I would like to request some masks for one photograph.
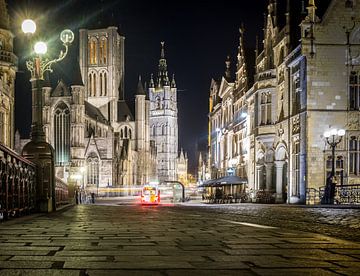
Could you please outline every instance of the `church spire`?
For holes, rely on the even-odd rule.
[[[307,8],[308,12],[308,15],[311,21],[311,22],[315,23],[316,19],[316,10],[317,8],[315,4],[315,0],[309,0],[309,3]]]
[[[6,3],[5,0],[0,0],[0,28],[4,29],[9,30],[10,24],[9,16]]]
[[[154,88],[155,86],[153,76],[153,75],[152,73],[150,77],[149,88]]]
[[[161,42],[161,52],[158,69],[159,69],[158,74],[158,80],[157,86],[159,87],[163,86],[167,86],[169,85],[169,81],[167,67],[167,62],[166,62],[164,46],[165,42]]]
[[[139,75],[139,79],[138,82],[136,95],[146,95],[144,90],[141,78],[141,75]]]
[[[175,74],[172,75],[171,86],[173,88],[177,87],[176,86],[175,78]]]

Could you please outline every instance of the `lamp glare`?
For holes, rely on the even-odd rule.
[[[35,33],[36,29],[36,24],[33,20],[29,19],[25,19],[27,20],[24,20],[21,26],[22,30],[25,34],[31,34]]]
[[[46,43],[39,41],[41,42],[37,42],[34,46],[34,50],[36,54],[41,55],[46,54],[47,50],[47,46]]]

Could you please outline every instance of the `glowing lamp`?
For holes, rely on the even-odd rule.
[[[29,19],[25,19],[27,20],[24,20],[21,26],[22,31],[26,34],[31,34],[35,33],[36,29],[36,24],[33,20]]]
[[[71,44],[74,40],[74,34],[71,30],[67,29],[65,30],[63,30],[60,35],[60,40],[65,44]]]
[[[324,131],[324,136],[325,138],[329,138],[331,135],[330,131],[326,131],[325,133]]]
[[[34,50],[36,54],[41,55],[46,54],[47,50],[47,46],[46,43],[45,43],[41,41],[39,42],[37,42],[34,46]]]
[[[340,136],[344,136],[345,134],[345,130],[343,129],[339,129],[337,133],[339,137]]]

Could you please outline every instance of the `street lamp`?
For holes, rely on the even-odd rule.
[[[44,75],[45,71],[52,72],[52,65],[64,59],[68,52],[68,46],[74,41],[74,33],[70,30],[65,30],[61,33],[60,38],[65,48],[65,52],[61,51],[57,58],[51,60],[44,56],[47,52],[47,46],[45,42],[39,41],[34,44],[34,51],[31,58],[26,61],[26,66],[32,75],[30,79],[32,90],[32,110],[31,141],[24,146],[22,155],[36,164],[38,168],[37,177],[36,200],[38,211],[49,212],[55,210],[56,199],[55,196],[55,180],[54,157],[54,150],[52,146],[46,142],[45,135],[43,128],[43,121],[42,117],[43,101],[42,89],[43,85]],[[21,26],[23,32],[30,38],[36,32],[36,25],[34,21],[30,19],[25,19]]]
[[[326,183],[324,196],[321,202],[323,204],[333,204],[334,202],[335,190],[336,181],[335,183],[335,152],[336,146],[342,141],[342,137],[346,134],[344,129],[332,129],[329,131],[324,132],[324,136],[326,139],[327,144],[331,147],[332,153],[332,168],[330,176],[327,178]]]

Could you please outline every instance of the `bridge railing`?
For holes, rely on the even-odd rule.
[[[0,144],[0,220],[29,213],[35,208],[35,203],[36,183],[35,179],[36,175],[36,168],[35,164],[18,155],[17,153],[6,147]]]

